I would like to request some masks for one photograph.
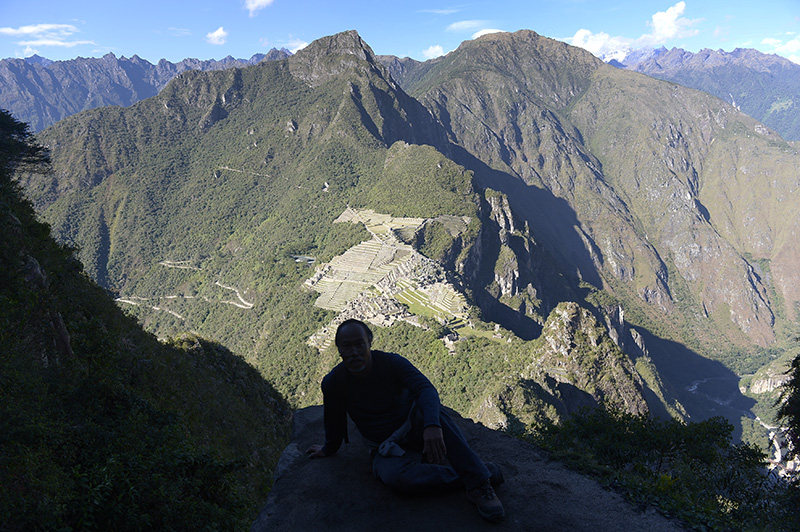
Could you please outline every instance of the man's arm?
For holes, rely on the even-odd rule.
[[[410,391],[416,402],[418,408],[422,411],[424,420],[423,441],[423,451],[429,462],[439,464],[443,463],[447,452],[439,420],[440,402],[438,393],[428,378],[404,357],[398,356],[392,358],[397,374],[405,387]]]
[[[424,420],[424,426],[427,427],[432,425],[440,426],[439,416],[440,406],[440,401],[438,393],[435,388],[425,375],[420,372],[413,364],[403,357],[398,355],[393,355],[390,359],[393,366],[393,372],[400,380],[402,386],[409,390],[416,403],[418,408],[422,411]]]

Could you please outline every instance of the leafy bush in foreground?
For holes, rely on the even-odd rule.
[[[559,425],[551,424],[532,438],[571,467],[598,477],[602,482],[623,492],[634,502],[654,505],[667,515],[678,517],[688,526],[696,530],[800,530],[797,512],[798,494],[796,488],[766,472],[764,468],[765,455],[752,445],[731,443],[732,426],[721,416],[697,423],[686,424],[675,420],[661,420],[642,415],[597,409],[582,411]]]

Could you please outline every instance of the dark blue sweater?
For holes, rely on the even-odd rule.
[[[423,413],[424,426],[440,425],[439,418],[440,401],[437,391],[427,378],[406,359],[396,354],[372,350],[372,367],[367,377],[362,378],[352,375],[341,362],[324,377],[321,384],[324,398],[325,453],[331,455],[339,449],[346,433],[347,413],[363,436],[374,443],[381,443],[406,421],[413,401]]]

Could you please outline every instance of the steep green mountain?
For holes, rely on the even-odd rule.
[[[531,198],[508,194],[517,213],[525,216],[533,230],[560,244],[553,252],[590,283],[621,293],[626,292],[661,314],[676,315],[676,305],[693,302],[693,310],[707,319],[706,328],[725,332],[731,342],[767,346],[773,342],[775,313],[786,313],[793,321],[796,302],[792,279],[793,249],[789,235],[797,223],[795,150],[767,129],[713,97],[611,68],[574,49],[526,32],[497,36],[466,43],[431,70],[411,91],[449,127],[449,137],[488,166],[513,177],[508,188],[524,183]],[[538,214],[549,204],[570,206],[544,218]],[[768,280],[758,260],[770,263],[772,275]],[[683,297],[674,297],[681,288],[689,292]],[[541,190],[539,200],[530,190]]]
[[[405,353],[435,379],[446,403],[495,425],[531,427],[587,404],[613,404],[632,412],[651,411],[695,420],[722,413],[738,423],[755,402],[739,393],[738,375],[757,370],[783,349],[796,326],[796,252],[791,236],[797,222],[796,151],[775,134],[722,101],[700,92],[608,66],[584,51],[526,32],[482,36],[435,62],[404,65],[409,97],[354,31],[322,39],[288,59],[218,72],[183,72],[159,94],[127,108],[94,109],[63,120],[40,135],[53,154],[54,170],[49,176],[27,175],[20,182],[61,240],[78,246],[85,269],[151,330],[164,337],[186,329],[217,340],[258,368],[294,405],[319,401],[318,380],[336,361],[329,337],[338,320],[355,315],[387,327],[376,332],[377,346]]]
[[[251,367],[221,345],[188,334],[161,344],[118,308],[108,294],[87,277],[70,250],[56,243],[12,179],[13,171],[44,164],[43,154],[35,148],[23,126],[4,111],[0,112],[0,214],[3,244],[0,248],[0,416],[0,530],[247,530],[270,487],[272,471],[287,440],[289,411],[282,397]]]
[[[186,330],[217,340],[255,366],[296,406],[319,401],[319,379],[337,360],[329,335],[339,319],[352,314],[395,326],[377,331],[375,344],[404,353],[425,369],[441,389],[445,402],[492,418],[500,426],[512,418],[553,418],[587,404],[613,404],[636,413],[675,402],[654,382],[649,387],[592,314],[578,308],[558,313],[559,294],[578,293],[537,247],[523,227],[516,227],[506,196],[491,190],[475,190],[472,172],[450,160],[446,132],[424,107],[401,90],[354,31],[322,39],[288,59],[219,72],[187,72],[178,76],[158,95],[127,108],[98,108],[69,117],[40,135],[53,154],[53,173],[22,178],[26,190],[62,240],[76,245],[87,272],[116,294],[120,304],[162,337]],[[505,300],[497,288],[521,260],[526,279],[540,270],[537,282],[553,289]],[[513,401],[484,404],[507,389],[528,390]],[[451,312],[455,318],[440,324],[443,312]]]
[[[117,57],[110,52],[101,58],[81,58],[65,61],[50,61],[37,56],[25,59],[0,59],[0,108],[9,110],[17,119],[30,125],[34,132],[44,129],[65,117],[80,111],[97,107],[116,105],[126,107],[141,100],[156,95],[175,75],[188,70],[219,70],[256,64],[260,61],[282,59],[291,54],[286,50],[271,49],[267,54],[255,54],[249,60],[235,59],[229,56],[219,61],[213,60],[184,59],[178,63],[172,63],[163,59],[155,65],[135,55],[131,58]]]
[[[790,339],[796,328],[796,247],[791,236],[798,224],[796,150],[760,124],[712,96],[610,67],[584,52],[528,32],[487,36],[464,44],[442,60],[410,89],[448,129],[449,138],[463,149],[459,162],[476,157],[486,168],[475,172],[479,186],[490,186],[508,195],[512,209],[531,230],[532,237],[560,262],[561,271],[576,273],[584,282],[603,290],[601,304],[624,309],[624,325],[619,343],[631,356],[642,346],[683,405],[702,395],[746,409],[748,402],[737,398],[736,377],[692,358],[691,351],[719,360],[739,374],[750,373],[793,344]],[[714,411],[737,415],[723,405],[715,405]],[[634,336],[626,335],[632,323]]]
[[[625,68],[707,92],[730,103],[774,130],[787,140],[800,141],[800,103],[797,98],[800,91],[800,66],[784,58],[771,54],[765,54],[752,49],[736,49],[731,52],[706,49],[693,53],[677,48],[669,49],[661,48],[644,57],[633,57],[624,61]]]

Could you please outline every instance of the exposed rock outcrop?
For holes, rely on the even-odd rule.
[[[420,498],[402,498],[393,494],[372,476],[366,449],[359,441],[355,428],[351,425],[352,443],[344,445],[335,457],[309,461],[303,451],[323,438],[322,407],[310,407],[295,413],[293,438],[280,459],[270,497],[250,532],[361,530],[401,531],[438,529],[468,531],[490,530],[602,532],[640,530],[655,532],[683,530],[679,525],[650,509],[643,511],[627,502],[618,494],[605,490],[597,483],[549,460],[546,453],[529,444],[451,414],[461,427],[471,445],[484,460],[495,462],[503,471],[505,482],[496,490],[505,507],[507,517],[500,523],[483,522],[462,491]]]

